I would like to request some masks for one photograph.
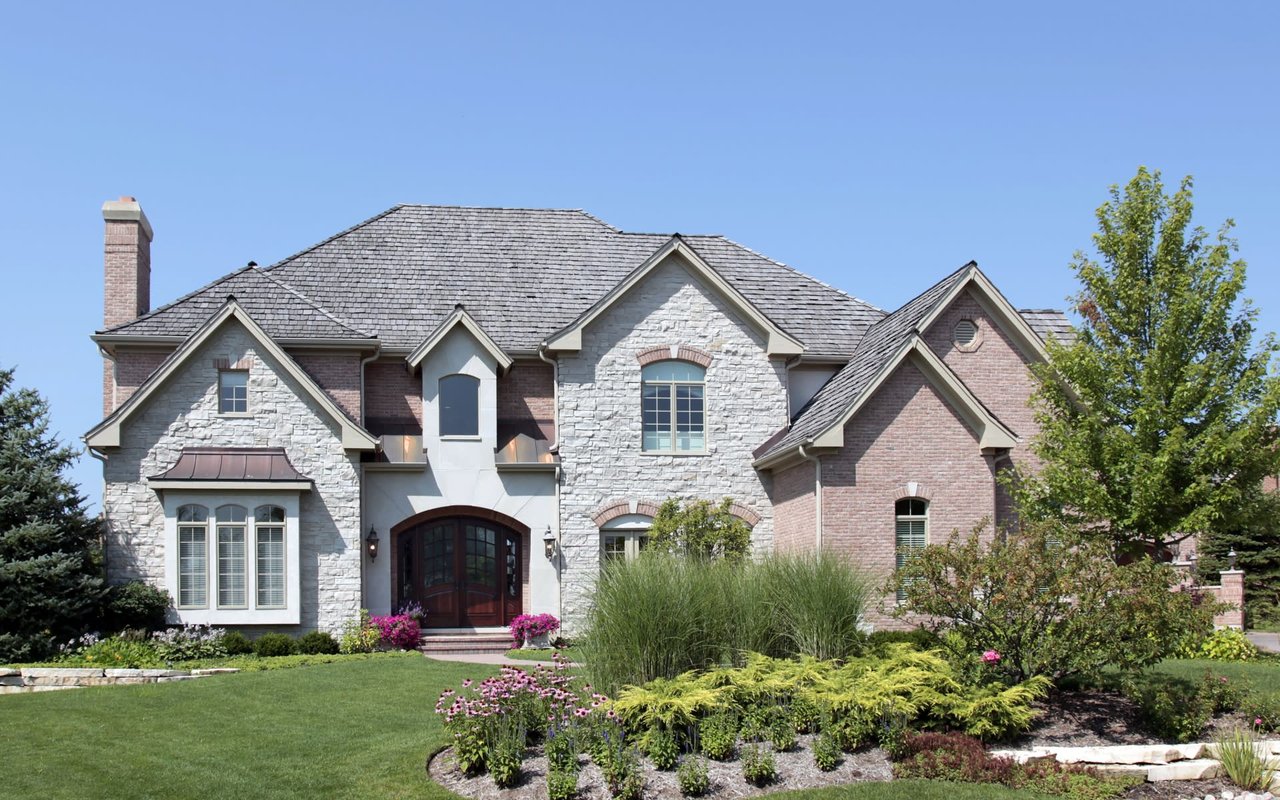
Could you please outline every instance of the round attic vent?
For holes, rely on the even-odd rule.
[[[954,340],[957,346],[962,350],[970,351],[976,349],[980,343],[979,330],[975,322],[969,319],[962,319],[956,325],[954,332]]]

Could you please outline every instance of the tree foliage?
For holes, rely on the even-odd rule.
[[[48,430],[48,404],[32,389],[12,389],[13,370],[0,370],[0,663],[37,659],[49,655],[55,642],[79,635],[98,608],[104,590],[94,557],[99,532],[98,521],[87,516],[77,487],[63,474],[78,456],[73,449],[62,446]]]
[[[1264,493],[1259,489],[1222,530],[1213,532],[1201,539],[1197,566],[1204,583],[1218,583],[1218,572],[1229,567],[1229,553],[1233,550],[1237,553],[1236,566],[1244,571],[1246,622],[1251,626],[1265,624],[1272,627],[1280,623],[1280,493]]]
[[[1194,533],[1223,531],[1265,474],[1275,472],[1280,379],[1272,369],[1277,348],[1273,334],[1254,342],[1255,309],[1242,297],[1246,270],[1227,220],[1215,237],[1192,225],[1192,180],[1185,177],[1176,193],[1166,196],[1159,173],[1142,168],[1123,190],[1112,186],[1111,199],[1098,208],[1097,260],[1077,251],[1072,266],[1082,286],[1074,301],[1080,320],[1074,344],[1049,343],[1050,362],[1037,368],[1039,436],[1034,446],[1045,465],[1025,498],[1037,510],[1088,525],[1124,547],[1159,546]]]
[[[746,522],[732,513],[732,500],[726,497],[717,507],[705,500],[695,500],[682,503],[677,498],[668,498],[660,507],[652,522],[649,534],[651,545],[685,555],[708,557],[721,557],[731,560],[740,560],[750,551],[750,528]]]
[[[1060,524],[1033,524],[985,543],[978,529],[963,537],[957,531],[946,544],[929,545],[895,573],[890,590],[901,590],[906,596],[895,613],[929,618],[956,662],[1020,681],[1036,675],[1057,680],[1069,675],[1094,673],[1108,665],[1131,671],[1151,665],[1172,653],[1186,637],[1210,630],[1214,605],[1191,593],[1170,591],[1179,579],[1171,566],[1143,558],[1124,565],[1115,562],[1109,543],[1096,537],[1079,537]]]

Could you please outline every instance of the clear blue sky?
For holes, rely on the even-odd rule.
[[[721,233],[886,308],[895,307],[964,261],[975,259],[1017,306],[1062,306],[1075,285],[1067,266],[1074,250],[1090,246],[1094,209],[1142,163],[1162,170],[1170,186],[1186,173],[1196,177],[1197,220],[1209,229],[1234,216],[1263,330],[1280,328],[1280,46],[1280,5],[1177,3],[634,3],[626,11],[599,3],[139,3],[9,3],[0,32],[0,269],[0,365],[18,366],[17,381],[47,395],[59,433],[71,443],[100,419],[100,360],[87,335],[102,324],[102,202],[122,194],[137,195],[155,227],[152,299],[157,306],[251,260],[266,265],[399,202],[583,208],[627,230]],[[84,457],[74,475],[95,503],[100,490],[100,464]]]

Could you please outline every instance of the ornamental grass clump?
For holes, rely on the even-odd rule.
[[[1276,780],[1277,770],[1271,766],[1269,748],[1260,742],[1252,729],[1237,728],[1215,739],[1215,755],[1227,777],[1240,788],[1252,792],[1266,792]]]
[[[846,560],[833,554],[778,555],[764,560],[750,570],[765,589],[768,610],[781,640],[780,650],[786,655],[805,655],[820,659],[845,658],[860,652],[866,641],[866,635],[859,626],[872,595],[872,581]]]

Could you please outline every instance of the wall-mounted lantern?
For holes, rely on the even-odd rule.
[[[544,550],[545,557],[549,560],[555,557],[556,544],[556,540],[550,526],[548,526],[543,536]]]
[[[370,530],[365,541],[368,554],[371,561],[375,560],[378,553],[379,539],[376,529],[371,526]]]

